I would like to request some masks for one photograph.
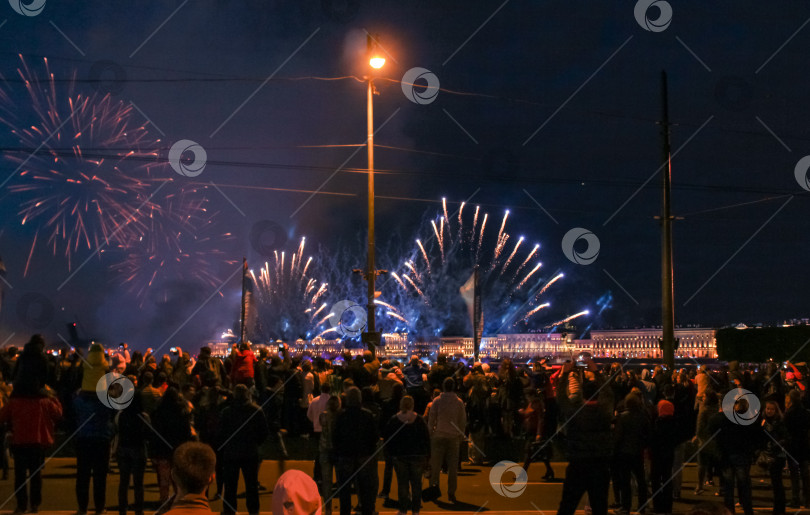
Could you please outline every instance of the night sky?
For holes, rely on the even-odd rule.
[[[441,2],[269,1],[68,2],[48,0],[39,14],[0,5],[0,73],[3,77],[0,136],[0,251],[6,270],[0,326],[0,342],[19,344],[36,331],[57,342],[67,322],[77,321],[82,336],[156,347],[164,343],[195,348],[232,325],[238,317],[242,255],[254,266],[265,259],[254,237],[263,231],[292,252],[304,235],[310,248],[346,267],[344,281],[363,285],[350,269],[364,266],[366,210],[365,140],[366,118],[366,33],[376,35],[388,60],[375,81],[377,232],[380,267],[396,267],[412,249],[415,235],[430,236],[424,220],[439,213],[444,196],[452,213],[462,200],[489,212],[492,231],[509,208],[509,233],[539,244],[545,272],[564,271],[566,281],[551,297],[561,316],[586,309],[597,312],[596,300],[610,291],[612,305],[578,327],[660,326],[660,178],[661,71],[668,72],[672,152],[676,325],[775,322],[808,315],[808,181],[796,164],[810,152],[807,54],[810,46],[810,5],[804,2],[657,2],[637,21],[634,1],[606,2],[445,1]],[[48,213],[21,225],[27,171],[46,164],[42,151],[16,170],[40,145],[24,142],[10,130],[36,124],[39,117],[17,72],[24,60],[32,75],[44,79],[47,57],[64,117],[69,96],[90,95],[129,107],[131,129],[143,126],[152,144],[157,156],[132,159],[125,166],[147,167],[167,192],[196,187],[206,200],[210,222],[203,278],[184,269],[135,295],[116,267],[125,253],[110,246],[80,245],[67,265],[61,239],[55,256],[46,243]],[[198,143],[208,156],[202,174],[182,177],[168,165],[170,147],[181,139]],[[572,228],[586,228],[598,238],[599,257],[589,265],[575,264],[563,254],[562,237]],[[442,89],[433,100],[420,105],[406,98],[399,81],[415,66],[436,74]],[[656,26],[667,7],[671,7],[671,24]],[[25,273],[34,236],[40,238]],[[574,249],[584,253],[588,244],[580,239]],[[49,141],[44,148],[72,146]],[[49,194],[61,195],[57,180]]]

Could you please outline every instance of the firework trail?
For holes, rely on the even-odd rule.
[[[526,265],[536,254],[538,250],[540,245],[536,244],[533,249],[530,253],[524,260],[518,268],[515,273],[515,276],[518,276],[523,269]],[[523,239],[522,237],[521,240]]]
[[[500,275],[503,275],[504,272],[508,267],[518,250],[520,246],[524,239],[525,238],[521,236],[519,239],[510,255],[508,257],[501,269]]]
[[[428,257],[424,247],[419,239],[417,239],[416,242],[426,263],[426,268],[429,275],[431,270],[430,265],[430,261]]]
[[[463,235],[463,225],[462,218],[463,210],[465,206],[465,202],[461,202],[458,214],[459,233],[459,237],[460,239]]]
[[[408,322],[404,317],[397,313],[392,311],[389,311],[385,313],[387,315],[397,319],[407,324],[408,324]]]
[[[530,271],[518,285],[516,289],[521,289],[532,276],[532,275],[540,269],[542,265],[542,263],[537,263],[535,267]]]
[[[572,320],[585,315],[589,314],[589,310],[585,310],[570,316],[551,324],[545,326],[545,328],[550,328],[564,324]]]
[[[55,255],[62,253],[71,269],[73,254],[80,249],[92,250],[108,244],[124,244],[145,231],[149,223],[145,218],[156,209],[149,196],[158,188],[157,169],[166,166],[157,162],[160,139],[151,138],[144,126],[134,121],[132,106],[112,99],[109,95],[75,93],[75,73],[66,86],[58,84],[47,60],[43,60],[42,67],[31,68],[20,55],[21,65],[17,71],[25,91],[7,84],[0,97],[4,113],[0,117],[0,124],[5,125],[20,144],[20,149],[6,151],[3,156],[19,173],[9,175],[8,189],[18,200],[22,225],[36,224],[36,232],[30,252],[32,256],[36,243],[40,241]],[[9,110],[13,105],[31,105],[30,116]]]
[[[482,222],[480,232],[476,249],[476,262],[478,259],[483,241],[485,228],[488,217],[488,213],[485,213]],[[477,210],[476,213],[477,216]]]
[[[504,234],[504,230],[508,216],[510,211],[506,210],[499,230],[497,238],[497,242],[494,253],[493,261],[493,265],[496,263],[499,256],[502,251],[506,241],[509,237],[508,234]]]
[[[528,319],[542,309],[546,308],[550,306],[550,303],[546,303],[539,305],[531,310],[525,314],[522,320],[523,321],[528,321]]]
[[[554,277],[547,283],[543,286],[541,290],[537,293],[535,298],[539,297],[553,284],[563,277],[564,275],[563,273],[559,273],[558,275]]]

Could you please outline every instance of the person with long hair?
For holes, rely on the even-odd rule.
[[[160,506],[163,506],[169,499],[171,481],[172,451],[182,444],[193,439],[191,416],[186,402],[180,395],[179,390],[169,386],[152,415],[152,426],[154,430],[151,435],[150,448],[152,461],[157,473]]]

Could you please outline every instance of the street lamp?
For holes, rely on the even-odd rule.
[[[368,289],[367,294],[367,331],[362,334],[362,340],[373,354],[376,354],[376,347],[381,342],[380,334],[376,331],[375,314],[375,278],[380,271],[376,270],[375,263],[375,220],[374,163],[373,97],[375,90],[373,82],[373,74],[369,73],[367,77],[367,140],[368,162],[368,247],[366,277]],[[374,37],[368,34],[367,39],[367,45],[369,64],[373,70],[380,70],[385,65],[385,59],[380,53]]]

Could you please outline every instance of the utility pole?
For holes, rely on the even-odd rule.
[[[367,79],[367,143],[368,169],[368,237],[367,264],[365,277],[367,281],[367,331],[361,335],[361,339],[372,353],[376,355],[376,348],[381,342],[381,336],[376,331],[375,308],[375,282],[377,274],[381,272],[376,269],[375,260],[375,200],[374,177],[374,134],[373,111],[373,96],[375,92],[373,81],[374,76],[370,73]],[[377,56],[376,39],[369,34],[367,38],[367,49],[371,67],[378,69],[384,64],[385,60]]]
[[[662,167],[661,182],[662,186],[661,237],[662,256],[661,267],[662,297],[662,338],[660,342],[664,364],[668,366],[671,371],[674,367],[674,355],[677,344],[674,335],[674,307],[672,229],[671,202],[671,166],[670,127],[668,113],[668,93],[666,72],[662,71],[661,79],[662,109],[661,132],[662,136]]]

